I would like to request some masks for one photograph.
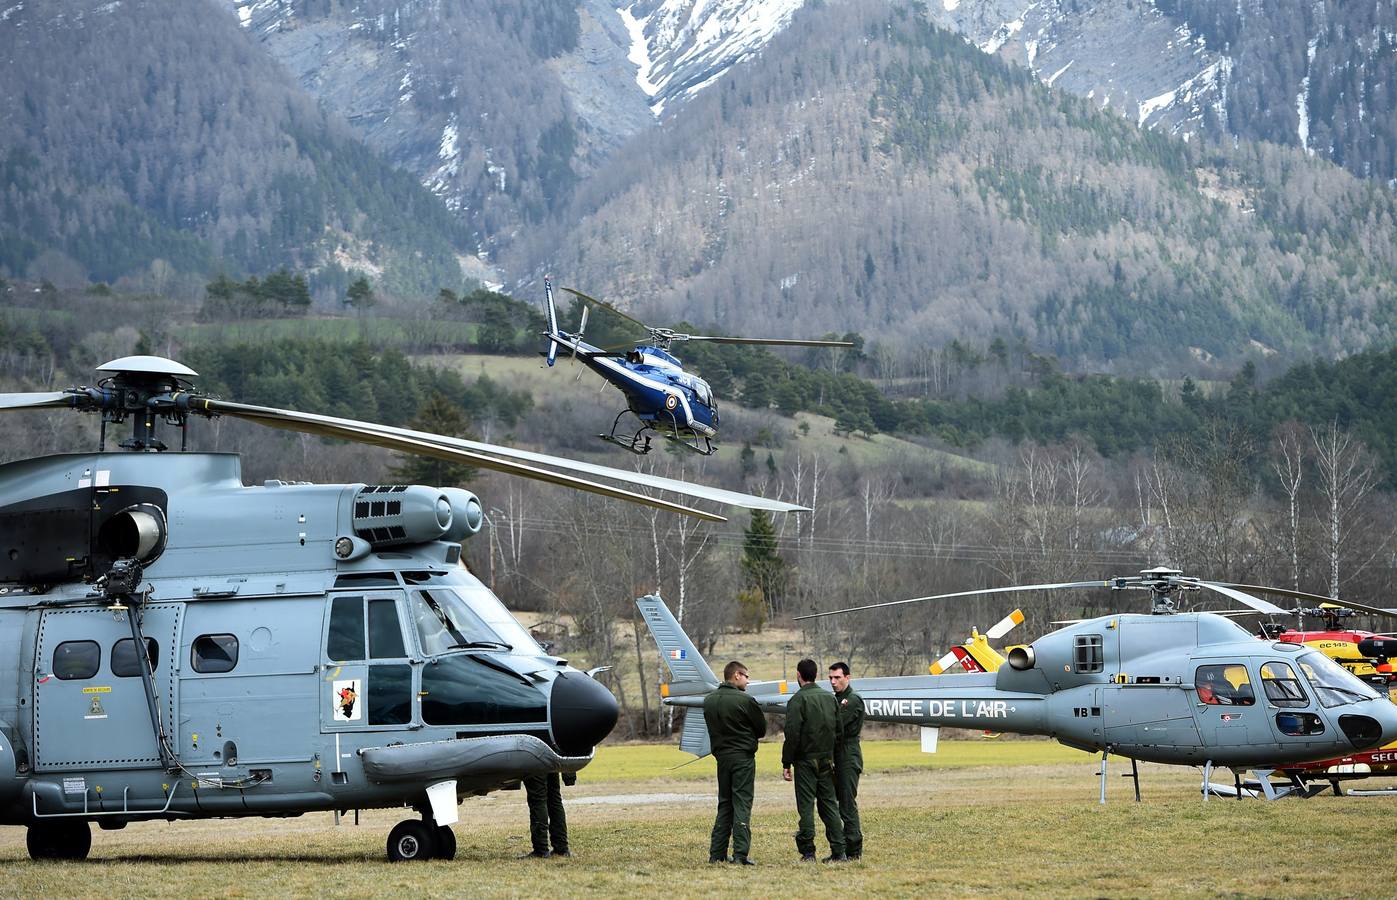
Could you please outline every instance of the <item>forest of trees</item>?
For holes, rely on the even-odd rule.
[[[159,291],[181,273],[194,280],[225,269],[259,275],[283,266],[318,267],[338,255],[382,268],[381,281],[393,291],[422,293],[460,278],[455,254],[466,238],[460,223],[411,174],[392,168],[285,78],[241,32],[234,18],[203,3],[125,3],[92,10],[76,0],[57,0],[15,11],[0,58],[0,118],[8,124],[0,138],[0,271],[72,283],[143,275]]]
[[[983,343],[998,334],[1095,369],[1163,375],[1200,371],[1216,358],[1232,365],[1249,354],[1353,351],[1390,340],[1397,321],[1390,298],[1397,289],[1397,207],[1389,190],[1294,150],[1265,144],[1188,142],[1141,130],[1120,116],[1036,83],[1026,71],[979,52],[956,35],[933,29],[903,6],[831,4],[803,11],[741,75],[730,73],[687,105],[682,116],[622,152],[583,186],[554,233],[542,233],[526,268],[569,272],[590,291],[652,318],[685,318],[732,333],[861,332],[870,340],[905,347],[940,346],[957,337]]]
[[[1234,74],[1226,97],[1227,131],[1245,138],[1294,145],[1300,142],[1303,110],[1307,148],[1360,176],[1387,181],[1397,175],[1397,53],[1397,8],[1388,3],[1304,2],[1297,0],[1264,0],[1233,4],[1202,0],[1155,0],[1156,7],[1182,20],[1205,39],[1210,49],[1226,53],[1233,61]]]

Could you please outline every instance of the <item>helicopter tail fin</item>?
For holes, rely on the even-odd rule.
[[[660,597],[656,595],[649,595],[637,600],[637,606],[669,670],[671,679],[667,696],[674,697],[690,694],[703,695],[717,687],[720,681]]]
[[[718,686],[719,680],[661,598],[655,594],[638,599],[637,606],[670,672],[670,682],[661,686],[661,694],[674,705],[687,706],[680,744],[681,749],[698,757],[709,755],[711,748],[706,724],[701,706],[703,697]]]
[[[548,343],[546,350],[546,362],[549,367],[554,366],[557,357],[560,339],[555,301],[550,277],[545,277],[544,283],[546,298],[547,333]]]

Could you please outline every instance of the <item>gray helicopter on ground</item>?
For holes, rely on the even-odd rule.
[[[416,485],[243,484],[234,453],[162,452],[161,422],[187,433],[191,416],[230,416],[269,426],[456,461],[711,520],[718,514],[584,478],[582,474],[724,504],[781,511],[799,509],[791,504],[493,445],[356,421],[214,399],[191,388],[194,372],[171,360],[137,355],[105,364],[98,385],[54,392],[0,394],[0,411],[76,409],[102,415],[100,451],[22,460],[0,466],[0,824],[28,826],[28,852],[35,859],[83,859],[91,849],[91,823],[113,830],[135,821],[248,816],[296,816],[308,811],[410,806],[421,815],[393,827],[386,845],[390,861],[453,857],[459,799],[515,785],[527,773],[578,771],[618,720],[616,700],[604,686],[541,647],[461,561],[461,541],[481,529],[481,502],[467,490]],[[130,425],[119,452],[105,452],[107,426]]]
[[[1316,649],[1292,643],[1262,641],[1224,615],[1178,610],[1182,593],[1209,590],[1260,612],[1274,615],[1284,610],[1241,590],[1291,592],[1199,580],[1162,567],[1108,580],[1022,586],[951,593],[795,617],[800,620],[894,605],[990,594],[1088,588],[1149,591],[1153,604],[1151,614],[1115,614],[1076,622],[1008,652],[1007,663],[993,673],[857,678],[868,719],[932,727],[943,726],[1049,736],[1070,747],[1101,754],[1101,802],[1105,802],[1107,760],[1111,753],[1129,758],[1139,800],[1138,760],[1203,767],[1209,794],[1214,767],[1230,767],[1240,795],[1242,772],[1253,771],[1261,793],[1268,797],[1323,790],[1294,777],[1274,785],[1271,773],[1293,764],[1344,755],[1397,740],[1397,705]],[[661,600],[653,595],[637,603],[673,679],[663,690],[666,704],[689,707],[680,747],[699,756],[710,751],[700,706],[719,681]],[[749,683],[748,690],[768,712],[781,714],[793,688],[781,681]]]

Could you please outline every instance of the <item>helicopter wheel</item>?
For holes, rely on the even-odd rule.
[[[455,859],[457,847],[457,840],[453,830],[450,826],[438,826],[436,830],[436,847],[435,858],[448,861]]]
[[[436,827],[423,820],[406,820],[399,823],[390,831],[387,841],[387,855],[390,862],[431,860],[435,855],[438,841]]]
[[[57,823],[44,823],[29,826],[26,841],[30,858],[36,860],[84,860],[88,856],[92,841],[90,825],[84,821],[76,822],[69,821]]]

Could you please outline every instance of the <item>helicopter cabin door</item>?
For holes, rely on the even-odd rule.
[[[1326,733],[1326,723],[1318,704],[1327,700],[1346,701],[1348,697],[1335,698],[1331,693],[1320,691],[1314,674],[1301,659],[1262,661],[1259,670],[1261,690],[1259,703],[1264,703],[1268,720],[1275,733],[1275,739],[1286,748],[1316,744],[1323,748],[1331,743],[1333,735]]]
[[[129,620],[132,609],[51,609],[42,613],[36,650],[32,705],[35,767],[37,771],[126,769],[160,765],[159,750]],[[142,609],[141,628],[147,644],[160,716],[169,734],[177,706],[175,664],[182,604],[148,604]]]
[[[1243,659],[1198,659],[1193,670],[1195,691],[1193,709],[1201,740],[1204,746],[1222,749],[1259,746],[1276,743],[1275,735],[1267,721],[1268,713],[1265,703],[1258,700],[1256,674]]]
[[[320,596],[194,600],[187,605],[180,648],[181,694],[178,746],[181,761],[235,777],[246,775],[248,767],[311,762],[318,748],[319,734],[316,721],[317,643],[322,604]]]
[[[1177,674],[1168,670],[1169,659],[1157,652],[1159,648],[1182,645],[1195,640],[1196,626],[1191,622],[1162,617],[1147,621],[1123,620],[1118,628],[1120,669],[1111,682],[1101,688],[1106,743],[1122,748],[1193,747],[1198,745],[1198,733],[1190,707],[1190,694],[1179,681]]]
[[[402,730],[413,726],[415,708],[414,677],[401,609],[402,591],[372,591],[330,596],[324,636],[324,659],[320,706],[322,727],[325,732]]]

